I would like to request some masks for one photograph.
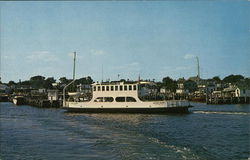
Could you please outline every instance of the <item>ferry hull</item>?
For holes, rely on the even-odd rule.
[[[156,114],[174,113],[189,113],[188,108],[192,106],[188,106],[186,107],[175,107],[157,108],[79,108],[67,107],[63,107],[63,109],[65,109],[69,112],[74,112],[91,113],[142,113],[151,114],[158,113]]]

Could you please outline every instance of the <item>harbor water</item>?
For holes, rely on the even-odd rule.
[[[39,160],[72,159],[91,159],[100,160],[104,159],[111,160],[121,159],[126,160],[150,159],[175,160],[180,160],[185,159],[192,160],[209,160],[234,159],[245,160],[249,159],[250,145],[250,114],[250,105],[209,105],[196,103],[189,114],[171,114],[167,115],[151,114],[98,114],[68,113],[61,109],[47,109],[28,106],[16,106],[11,103],[0,103],[0,160],[31,159]]]

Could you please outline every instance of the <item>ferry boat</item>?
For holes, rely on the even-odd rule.
[[[188,112],[188,108],[192,107],[189,102],[190,101],[184,100],[149,100],[140,98],[141,95],[147,95],[148,91],[149,90],[145,90],[146,84],[151,82],[134,82],[130,83],[122,81],[112,82],[96,83],[92,84],[92,96],[89,101],[86,101],[86,98],[80,98],[79,96],[81,94],[70,94],[73,95],[78,95],[78,96],[71,96],[66,100],[64,92],[63,104],[63,108],[70,112],[85,112],[89,113],[90,112],[95,113],[100,112],[117,113],[182,113]],[[65,86],[64,91],[65,91]]]

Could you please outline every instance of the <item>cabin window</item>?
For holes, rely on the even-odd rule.
[[[136,102],[136,99],[132,97],[126,97],[126,102]]]
[[[129,90],[132,90],[132,86],[130,84],[129,86]]]
[[[103,102],[103,97],[98,97],[93,101],[96,102]]]
[[[123,90],[123,86],[121,84],[120,89],[121,92]]]
[[[95,87],[94,85],[93,90],[96,91],[96,86]]]
[[[114,98],[112,97],[104,97],[104,102],[113,102],[114,100]]]
[[[105,86],[102,86],[102,91],[105,91]]]
[[[124,88],[125,91],[127,91],[127,85],[125,85]]]
[[[125,102],[125,97],[116,97],[115,101],[116,99],[116,102]]]
[[[115,86],[115,91],[118,91],[118,86]]]
[[[113,91],[114,90],[114,86],[111,86],[111,91]]]
[[[101,89],[100,85],[99,87],[98,85],[98,91],[102,90]]]
[[[109,86],[106,86],[106,91],[109,91]]]
[[[136,85],[133,85],[133,90],[136,90]]]

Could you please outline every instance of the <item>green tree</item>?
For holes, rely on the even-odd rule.
[[[223,82],[228,83],[236,83],[245,78],[241,75],[230,75],[226,77],[223,79]]]
[[[189,90],[189,92],[193,92],[197,90],[197,83],[196,82],[191,80],[188,80],[184,82],[184,88]]]
[[[218,83],[221,82],[221,78],[220,80],[219,76],[214,76],[216,77],[211,78]]]
[[[165,88],[170,90],[174,92],[176,91],[177,87],[177,82],[169,77],[164,77],[162,80],[162,84],[164,88],[165,86]]]
[[[55,83],[57,81],[53,78],[55,77],[48,77],[44,82],[44,83],[43,87],[47,89],[52,89],[53,88],[52,83]]]
[[[23,81],[19,84],[24,85],[31,85],[31,82],[27,80],[25,81]]]
[[[17,84],[13,81],[9,81],[8,84],[9,86]]]
[[[92,78],[89,76],[88,77],[84,77],[76,80],[76,84],[92,84],[93,82]]]
[[[44,88],[45,82],[45,77],[39,75],[37,76],[31,77],[30,79],[30,83],[33,87],[38,88]]]
[[[60,78],[59,79],[60,83],[65,84],[67,84],[71,81],[66,78],[67,77],[62,77]]]
[[[38,75],[39,76],[34,76],[30,78],[30,81],[44,81],[45,79],[45,77]]]

